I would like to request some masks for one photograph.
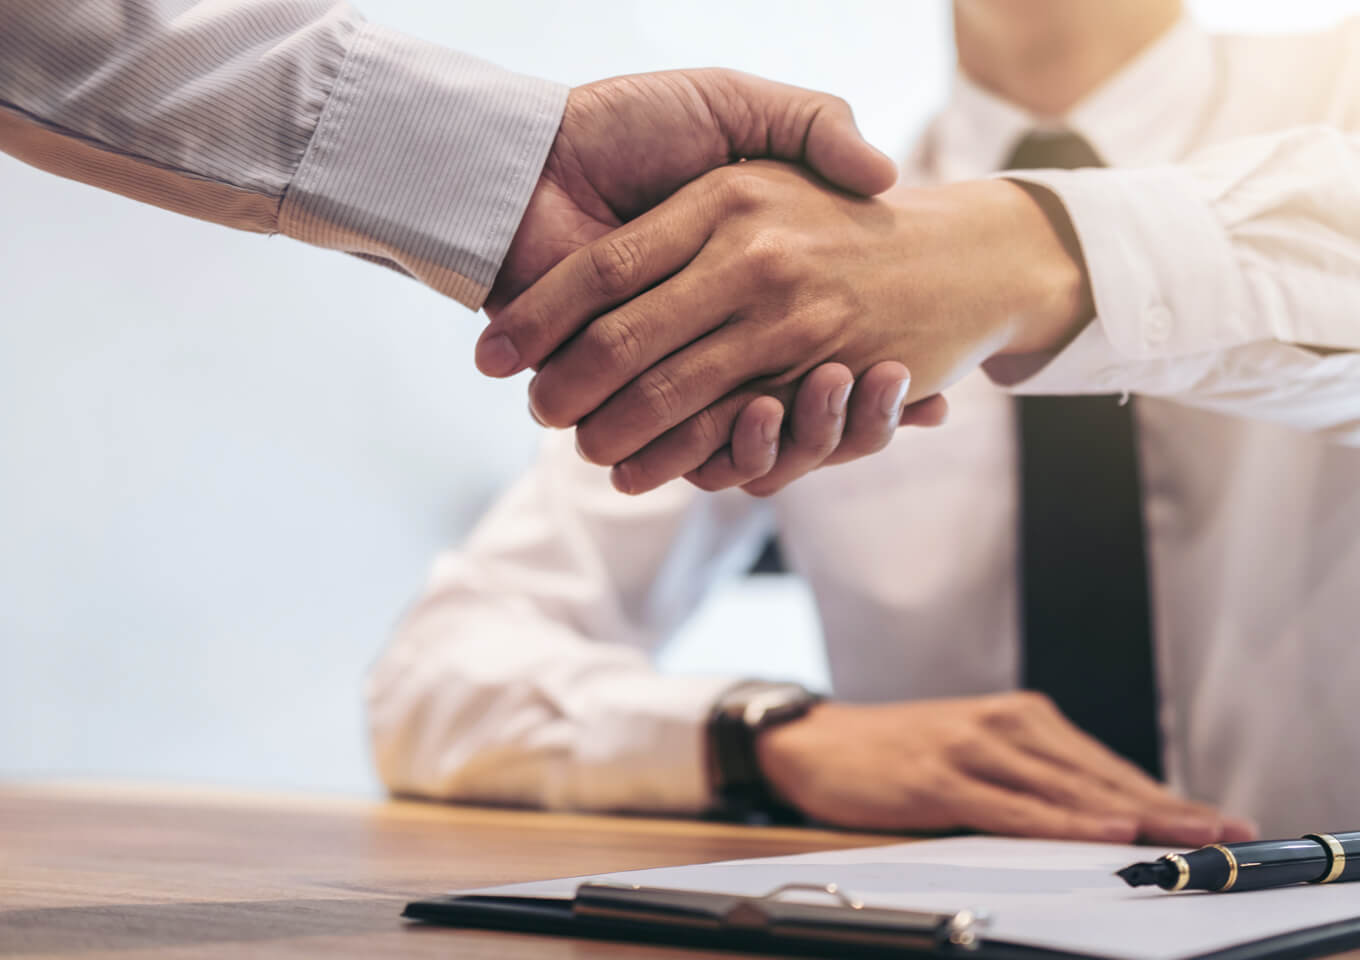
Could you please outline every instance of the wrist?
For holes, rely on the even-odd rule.
[[[820,702],[821,698],[796,684],[752,682],[735,686],[719,699],[710,715],[708,726],[710,765],[715,803],[718,812],[732,818],[746,820],[754,818],[789,820],[792,813],[773,795],[758,753],[758,743],[769,732],[797,722]]]
[[[1008,333],[998,355],[1056,353],[1065,347],[1095,315],[1090,280],[1077,236],[1066,211],[1058,197],[1043,186],[1012,180],[991,181],[1007,188],[1006,203],[1011,230],[1001,254],[1015,267],[1006,273],[1014,277],[1021,288],[1002,292],[1011,307]]]
[[[753,752],[756,763],[772,795],[782,802],[789,802],[780,785],[800,775],[796,772],[803,768],[799,758],[807,752],[804,747],[808,727],[817,714],[828,709],[828,702],[824,701],[812,706],[804,715],[782,724],[760,731],[753,740]]]

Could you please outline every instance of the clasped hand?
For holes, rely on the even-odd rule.
[[[612,230],[597,229],[509,301],[488,304],[492,320],[479,343],[478,364],[488,375],[507,376],[531,367],[539,369],[529,388],[531,411],[546,426],[576,427],[578,448],[592,462],[613,465],[614,484],[636,494],[683,475],[706,490],[742,484],[751,493],[768,494],[816,466],[859,457],[885,446],[899,423],[938,423],[945,409],[939,391],[992,356],[1045,350],[1067,333],[1086,308],[1083,272],[1063,237],[1028,191],[1004,179],[906,191],[870,198],[838,190],[803,167],[769,161],[726,164],[685,184],[662,202]]]

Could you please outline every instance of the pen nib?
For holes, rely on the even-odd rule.
[[[1166,873],[1170,865],[1162,861],[1153,862],[1135,863],[1116,872],[1116,876],[1121,877],[1130,887],[1137,887],[1151,885],[1162,885]]]

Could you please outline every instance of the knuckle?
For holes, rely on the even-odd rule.
[[[636,380],[635,389],[645,412],[651,422],[669,424],[673,420],[679,399],[676,384],[664,370],[654,368]]]
[[[1023,710],[1032,715],[1041,715],[1056,712],[1056,706],[1050,697],[1042,692],[1031,690],[1017,691],[1016,699]]]
[[[689,429],[694,446],[701,452],[715,450],[726,440],[725,430],[713,408],[709,407],[700,411],[690,418]]]
[[[1026,719],[1023,706],[1014,696],[1004,696],[993,700],[986,704],[978,719],[984,728],[994,733],[1011,733],[1022,727]]]
[[[765,228],[755,232],[747,239],[742,255],[742,261],[747,272],[765,285],[782,285],[791,282],[797,278],[798,251],[791,237],[785,230]]]
[[[631,322],[622,317],[611,317],[607,321],[594,323],[586,333],[588,348],[594,356],[595,369],[612,370],[630,370],[636,367],[643,355],[644,347]]]
[[[643,262],[642,253],[635,239],[627,233],[606,238],[588,249],[589,253],[586,259],[589,280],[596,293],[610,299],[623,297],[637,289],[642,276]]]
[[[715,183],[724,206],[733,212],[749,212],[761,207],[771,200],[775,188],[767,177],[741,164],[734,164],[720,170]]]

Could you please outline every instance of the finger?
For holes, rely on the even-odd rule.
[[[572,252],[496,315],[479,336],[475,355],[478,368],[488,376],[505,377],[538,365],[589,320],[655,285],[688,264],[707,241],[716,212],[712,185],[700,180],[679,191],[671,199],[589,245]]]
[[[727,268],[726,259],[702,252],[678,274],[614,310],[596,318],[551,356],[529,385],[530,405],[540,421],[555,427],[568,427],[598,408],[629,383],[690,342],[725,323],[743,287],[742,279]],[[615,436],[603,462],[613,463],[708,403],[704,401],[638,439],[628,448],[624,439]],[[693,361],[694,352],[684,351],[652,376],[665,379],[668,370]],[[725,387],[709,394],[710,401],[728,392]],[[725,381],[732,386],[743,381],[729,376]],[[706,341],[705,352],[712,349],[712,341]],[[601,433],[613,428],[603,424]],[[634,386],[634,395],[644,387]]]
[[[578,441],[585,458],[597,464],[611,464],[620,462],[693,415],[719,401],[744,384],[757,380],[782,364],[783,352],[756,340],[751,328],[739,322],[730,323],[661,361],[619,389],[601,406],[578,424]]]
[[[904,407],[900,420],[900,426],[936,427],[948,421],[949,404],[943,394],[934,394]]]
[[[794,403],[792,422],[781,445],[778,460],[772,469],[759,479],[743,485],[744,491],[755,496],[768,496],[821,465],[841,442],[850,394],[855,381],[849,369],[842,364],[828,363],[816,368],[803,379]]]
[[[1018,711],[1004,710],[991,722],[993,728],[1018,746],[1055,763],[1096,776],[1108,784],[1140,797],[1153,798],[1166,794],[1165,787],[1128,760],[1120,756],[1073,724],[1049,698],[1041,694],[1030,692],[1018,695],[1024,697],[1024,708]]]
[[[1137,838],[1139,823],[1134,817],[1094,814],[1058,806],[1041,799],[978,780],[965,778],[953,787],[952,798],[960,825],[985,832],[1024,837],[1118,843],[1131,843]]]
[[[728,95],[708,100],[723,129],[729,132],[735,154],[748,157],[764,156],[804,163],[837,186],[869,197],[888,189],[897,179],[896,166],[890,158],[867,143],[859,132],[849,104],[841,98],[785,85],[747,74],[721,71],[719,91]]]
[[[638,494],[646,492],[697,469],[728,443],[738,416],[752,401],[768,393],[778,398],[786,409],[793,398],[793,389],[789,385],[773,389],[770,385],[754,384],[742,388],[701,411],[613,467],[610,479],[617,490],[629,494]]]
[[[731,443],[721,449],[699,468],[686,474],[684,478],[702,490],[714,491],[740,485],[762,476],[773,467],[778,457],[780,430],[784,412],[783,405],[775,397],[763,396],[750,402],[739,416],[733,431]]]
[[[966,751],[961,751],[956,761],[961,768],[992,783],[1038,797],[1057,806],[1103,815],[1135,817],[1138,821],[1140,838],[1149,842],[1197,847],[1221,840],[1223,824],[1217,814],[1188,812],[1167,801],[1174,799],[1169,794],[1154,801],[1134,799],[1096,779],[1040,759],[998,738],[970,744]]]
[[[839,445],[824,461],[823,465],[843,463],[880,451],[890,443],[899,425],[910,383],[909,372],[904,365],[895,361],[885,361],[875,365],[858,378],[851,395],[844,429]]]
[[[1246,818],[1229,816],[1224,818],[1222,842],[1245,842],[1260,839],[1260,827],[1253,821]]]
[[[846,398],[854,384],[849,368],[839,363],[824,363],[803,378],[793,402],[794,411],[793,422],[779,445],[777,462],[757,477],[742,477],[724,461],[721,452],[695,470],[685,474],[685,478],[704,490],[722,490],[739,485],[752,496],[768,496],[821,464],[839,443],[845,423]]]
[[[1160,822],[1159,830],[1201,830],[1219,834],[1207,842],[1221,838],[1224,825],[1220,814],[1214,808],[1179,797],[1139,768],[1072,724],[1047,700],[1047,706],[1030,714],[1028,720],[1011,728],[1011,735],[1018,745],[1055,763],[1097,778],[1110,787],[1143,804],[1149,809],[1165,813],[1166,819]]]

